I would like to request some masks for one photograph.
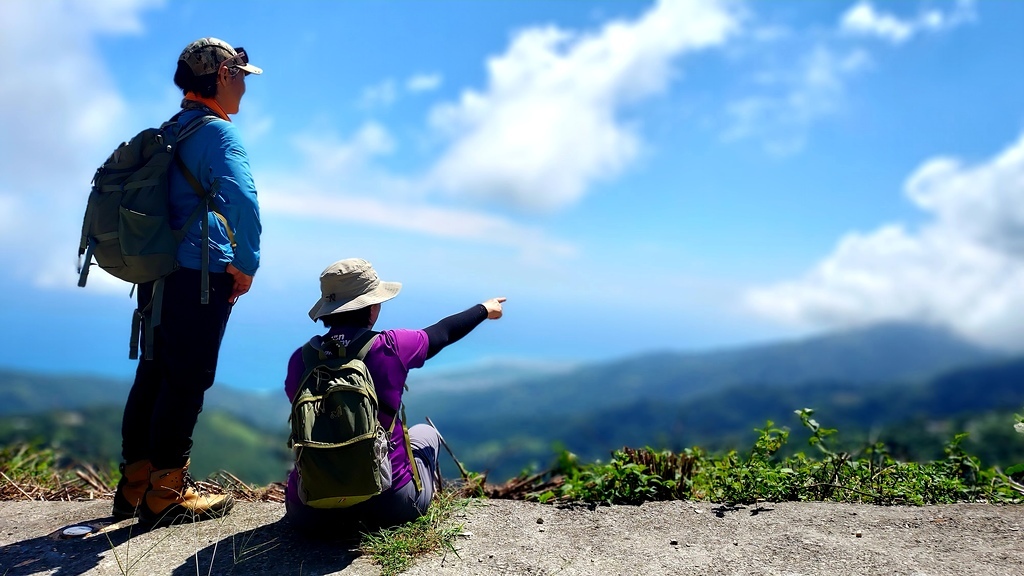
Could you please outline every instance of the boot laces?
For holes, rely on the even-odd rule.
[[[186,470],[183,475],[183,492],[187,492],[189,488],[190,488],[197,492],[197,493],[201,491],[199,484],[191,477],[190,473]]]
[[[186,470],[183,476],[183,485],[182,494],[186,493],[191,488],[197,495],[204,496],[210,496],[224,493],[222,488],[216,484],[208,482],[195,480]]]

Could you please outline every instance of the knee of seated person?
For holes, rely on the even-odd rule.
[[[417,424],[409,429],[409,439],[415,446],[438,446],[440,443],[440,437],[434,427],[428,424]]]

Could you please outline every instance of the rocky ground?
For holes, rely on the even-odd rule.
[[[494,500],[476,502],[454,519],[464,527],[453,551],[420,558],[407,575],[585,575],[710,574],[763,575],[1024,575],[1024,506],[967,504],[918,507],[893,507],[824,503],[787,503],[734,507],[692,502],[666,502],[632,506],[562,508],[518,501]],[[110,524],[108,500],[80,502],[0,501],[0,575],[236,574],[377,575],[379,568],[340,541],[311,541],[295,535],[284,521],[282,504],[241,502],[226,519],[145,532],[132,524]],[[62,538],[64,528],[74,525],[87,525],[104,532],[88,537]]]

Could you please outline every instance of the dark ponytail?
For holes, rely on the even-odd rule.
[[[207,98],[212,98],[216,96],[217,92],[217,73],[206,74],[197,77],[186,62],[179,60],[177,65],[177,69],[173,79],[176,86],[182,90],[183,94],[193,92],[202,97]]]

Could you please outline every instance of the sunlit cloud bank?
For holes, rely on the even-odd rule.
[[[887,320],[921,321],[944,325],[977,342],[997,347],[1021,349],[1024,344],[1024,136],[991,160],[970,167],[953,158],[935,158],[924,163],[906,181],[905,192],[909,199],[931,218],[916,229],[900,223],[887,224],[870,233],[852,232],[840,240],[835,250],[803,278],[754,290],[746,295],[746,303],[760,314],[795,325],[818,327],[852,326]]]
[[[916,17],[903,19],[888,13],[877,11],[870,2],[862,1],[851,7],[841,18],[841,30],[851,35],[864,35],[877,37],[895,44],[900,44],[921,33],[947,30],[974,20],[975,14],[972,0],[958,0],[952,10],[931,9],[921,10]]]
[[[573,255],[577,249],[529,224],[517,222],[503,213],[509,206],[527,213],[564,208],[580,200],[598,179],[615,176],[637,157],[643,144],[634,127],[619,117],[626,107],[663,90],[673,77],[673,62],[682,54],[719,45],[738,29],[738,8],[730,3],[665,0],[634,20],[611,21],[592,33],[574,32],[551,26],[528,28],[517,33],[504,53],[488,60],[488,86],[480,91],[465,89],[459,100],[433,108],[428,125],[445,139],[440,154],[418,173],[399,175],[383,166],[399,144],[386,127],[370,121],[346,139],[324,134],[305,134],[292,141],[306,165],[289,169],[289,174],[259,174],[263,209],[302,218],[360,223],[437,238],[504,246],[534,253],[542,251],[555,257]],[[402,84],[390,79],[365,89],[361,102],[381,106],[394,102],[402,86],[409,91],[429,91],[440,86],[440,75],[419,74]]]
[[[0,132],[6,136],[0,140],[0,151],[7,166],[18,166],[19,170],[5,170],[1,176],[5,188],[20,190],[33,187],[48,188],[51,184],[66,182],[68,175],[84,175],[85,187],[95,167],[95,149],[109,148],[116,137],[112,134],[126,113],[126,107],[98,53],[95,42],[98,35],[136,33],[141,31],[139,13],[156,2],[149,1],[97,3],[80,2],[49,2],[38,4],[23,2],[0,2],[0,49],[5,55],[0,64]],[[46,38],[44,46],[40,46],[40,38]]]
[[[663,1],[634,21],[611,21],[595,33],[581,34],[551,26],[520,30],[504,53],[488,60],[488,86],[482,90],[464,90],[458,102],[438,106],[431,115],[431,124],[450,138],[452,143],[432,171],[431,183],[456,197],[487,201],[528,211],[550,211],[577,202],[595,181],[619,174],[640,152],[641,142],[633,127],[621,117],[625,107],[662,90],[673,75],[672,62],[682,54],[720,45],[739,25],[731,3],[681,0]]]
[[[0,154],[6,167],[0,174],[0,205],[7,214],[4,226],[0,226],[0,242],[18,245],[17,259],[4,264],[17,275],[32,275],[38,284],[72,285],[74,256],[82,213],[77,210],[45,210],[46,217],[38,217],[40,207],[84,206],[90,180],[99,160],[96,150],[113,149],[112,143],[125,136],[114,133],[128,113],[126,104],[115,88],[96,46],[96,37],[107,34],[136,34],[141,32],[140,13],[161,2],[143,0],[107,2],[0,2],[0,79]],[[38,242],[24,242],[29,221]]]

